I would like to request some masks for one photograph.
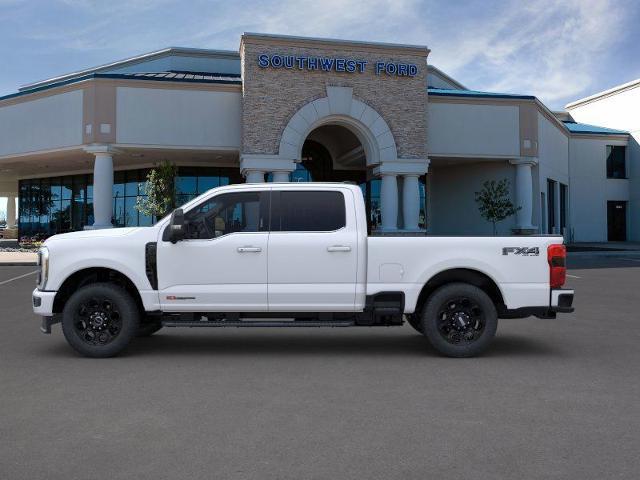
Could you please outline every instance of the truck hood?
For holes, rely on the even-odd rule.
[[[46,246],[51,243],[54,243],[59,241],[96,238],[110,238],[126,236],[145,229],[149,229],[151,227],[128,227],[126,228],[111,228],[103,229],[78,231],[55,235],[46,240],[44,244]]]

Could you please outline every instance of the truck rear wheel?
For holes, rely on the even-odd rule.
[[[452,357],[470,357],[482,353],[488,346],[495,335],[497,328],[497,314],[495,306],[491,299],[484,291],[477,287],[466,283],[451,283],[437,289],[428,299],[422,311],[422,322],[423,332],[432,346],[441,354]]]
[[[96,283],[82,287],[73,294],[66,303],[63,310],[62,326],[63,334],[70,345],[78,352],[87,357],[102,358],[115,356],[125,349],[138,330],[139,322],[139,313],[136,303],[130,294],[122,288],[111,283]]]

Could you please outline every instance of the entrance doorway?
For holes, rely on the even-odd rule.
[[[373,168],[368,166],[366,153],[362,143],[356,134],[344,125],[328,124],[319,127],[310,132],[303,144],[300,161],[291,175],[291,182],[348,182],[358,185],[363,193],[367,215],[367,222],[369,234],[382,226],[381,203],[381,180],[373,176]],[[423,175],[419,180],[420,206],[418,227],[426,230],[426,179]],[[398,217],[400,222],[402,218],[402,202],[399,201]],[[402,183],[399,187],[401,193]]]
[[[627,241],[627,228],[626,224],[627,216],[627,201],[607,201],[607,208],[608,241]]]

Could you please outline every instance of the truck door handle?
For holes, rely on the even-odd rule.
[[[244,247],[238,247],[237,250],[240,253],[257,253],[262,251],[263,250],[259,247],[256,247],[246,246]]]
[[[330,252],[349,252],[351,251],[351,247],[349,246],[336,245],[328,247],[327,246],[327,251]]]

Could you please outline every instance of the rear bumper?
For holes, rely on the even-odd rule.
[[[573,305],[574,294],[574,290],[570,289],[555,289],[551,291],[550,310],[554,312],[561,313],[570,313],[574,311]]]
[[[556,318],[557,313],[572,313],[574,310],[573,306],[574,290],[570,289],[553,289],[550,295],[550,302],[548,307],[541,306],[529,307],[525,307],[514,309],[509,309],[499,312],[499,318],[523,318],[531,316],[535,316],[539,318],[552,319]]]

